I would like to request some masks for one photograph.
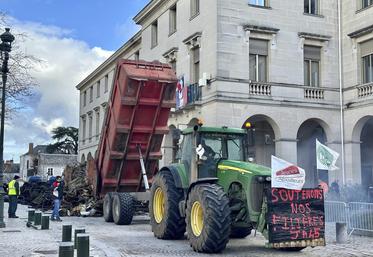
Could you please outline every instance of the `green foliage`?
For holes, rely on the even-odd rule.
[[[56,142],[48,146],[47,151],[50,153],[76,154],[78,153],[78,129],[74,127],[58,127],[54,129],[53,128],[52,134],[53,133],[52,139],[56,140]]]

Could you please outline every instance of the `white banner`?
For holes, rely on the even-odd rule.
[[[305,182],[305,170],[293,164],[279,158],[272,156],[271,158],[272,174],[271,178],[272,188],[283,188],[295,190],[301,190]]]
[[[340,169],[335,165],[338,158],[339,158],[339,154],[333,150],[322,144],[316,139],[316,151],[317,165],[317,169],[324,170],[335,170]]]

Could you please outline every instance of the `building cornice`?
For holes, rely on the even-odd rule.
[[[170,1],[168,0],[151,0],[133,19],[135,23],[139,25],[140,24],[148,17],[152,14],[153,14],[155,9],[160,7],[160,5],[165,4]]]
[[[331,36],[318,34],[311,33],[305,32],[299,32],[298,34],[299,38],[303,38],[309,40],[315,40],[323,42],[328,41],[332,38]]]
[[[82,81],[76,86],[76,89],[80,90],[88,82],[100,72],[106,68],[111,64],[114,64],[117,59],[124,54],[126,50],[127,50],[132,46],[141,40],[141,31],[139,31],[121,47],[106,60],[90,74]]]
[[[272,34],[277,34],[280,30],[280,29],[268,27],[254,25],[248,24],[247,24],[243,26],[243,27],[245,31],[249,31],[255,33]]]
[[[360,29],[348,34],[349,37],[352,38],[357,38],[373,32],[373,25],[370,25],[370,26]]]

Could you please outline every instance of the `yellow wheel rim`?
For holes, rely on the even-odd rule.
[[[154,217],[156,221],[158,224],[161,223],[164,217],[165,210],[164,207],[165,203],[165,199],[163,191],[160,187],[158,187],[155,192],[153,199],[153,211]]]
[[[200,202],[196,201],[195,203],[194,201],[191,211],[191,226],[193,234],[198,237],[199,236],[201,235],[204,224],[203,219],[203,210],[201,205]]]

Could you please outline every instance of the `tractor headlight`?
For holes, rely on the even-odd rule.
[[[271,177],[269,176],[267,176],[265,180],[268,182],[272,181],[271,180]]]
[[[259,183],[263,183],[265,181],[265,177],[261,176],[259,176],[256,178]]]

